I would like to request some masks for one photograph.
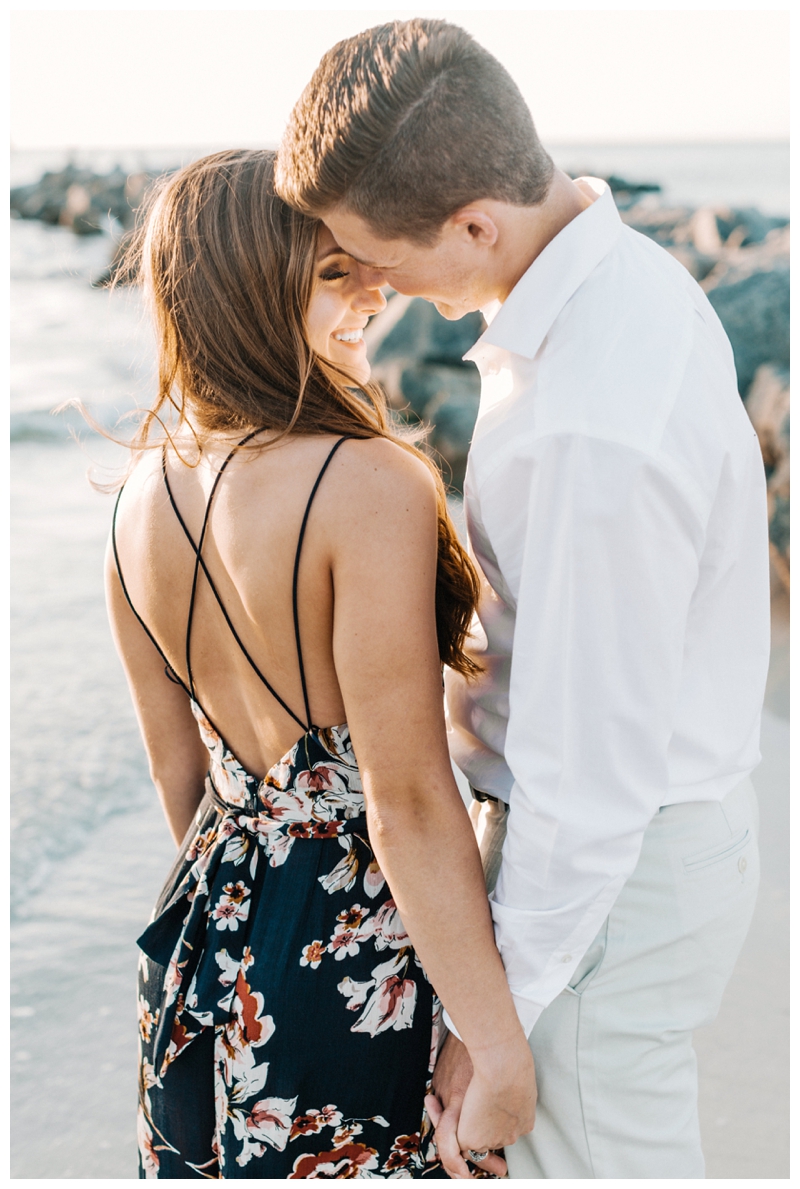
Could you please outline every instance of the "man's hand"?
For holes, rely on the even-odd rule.
[[[473,1066],[466,1048],[458,1038],[448,1032],[440,1050],[433,1077],[433,1094],[426,1096],[425,1104],[435,1128],[437,1148],[443,1166],[452,1179],[470,1178],[472,1174],[462,1154],[458,1138],[458,1128],[463,1102],[473,1076]],[[498,1176],[504,1176],[507,1170],[506,1161],[491,1151],[486,1159],[480,1162],[479,1168]]]

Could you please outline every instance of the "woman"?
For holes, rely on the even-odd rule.
[[[532,1064],[494,944],[478,852],[451,772],[443,725],[441,664],[471,672],[462,648],[476,598],[476,577],[447,517],[443,486],[431,463],[392,431],[379,392],[371,386],[361,331],[386,302],[379,291],[363,289],[356,268],[323,227],[292,211],[274,196],[270,152],[228,152],[205,158],[168,179],[145,222],[140,262],[159,337],[159,395],[135,439],[139,457],[118,500],[106,572],[110,614],[156,784],[179,853],[140,945],[140,1151],[142,1176],[255,1178],[462,1175],[462,1161],[438,1164],[423,1106],[438,1041],[439,998],[445,1003],[469,1050],[476,1072],[464,1103],[458,1141],[474,1156],[513,1140],[532,1125]],[[173,415],[160,449],[151,449],[150,428]],[[492,1154],[479,1161],[483,1173],[503,1173],[503,1160]]]

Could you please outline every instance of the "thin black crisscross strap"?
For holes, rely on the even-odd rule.
[[[166,450],[162,450],[162,472],[170,502],[180,525],[195,554],[195,563],[186,632],[186,662],[191,696],[197,700],[190,658],[191,634],[199,573],[201,568],[231,632],[238,646],[255,673],[273,697],[305,732],[310,728],[310,722],[305,723],[292,710],[276,691],[258,667],[239,636],[202,556],[202,550],[209,520],[212,502],[223,473],[238,449],[254,437],[261,430],[256,430],[239,442],[226,458],[216,476],[206,506],[199,541],[195,542],[178,508],[169,482],[166,465]]]
[[[325,460],[310,494],[301,526],[295,558],[292,597],[296,644],[305,711],[308,722],[312,723],[305,672],[302,654],[298,606],[298,580],[301,551],[312,504],[323,477],[336,452],[346,440],[352,439],[355,435],[345,435],[336,442]]]
[[[124,486],[119,491],[115,504],[112,522],[112,545],[117,572],[124,595],[133,613],[165,663],[165,673],[170,680],[179,685],[191,696],[191,692],[173,668],[162,648],[136,609],[129,594],[123,575],[118,550],[116,536],[116,524],[118,507]]]
[[[270,693],[292,719],[306,732],[313,730],[301,644],[298,605],[298,580],[301,551],[312,504],[325,472],[339,447],[354,435],[346,435],[337,440],[324,462],[312,489],[303,516],[294,563],[292,599],[296,644],[306,718],[305,722],[288,706],[260,670],[244,645],[231,619],[202,556],[202,550],[207,531],[213,499],[223,474],[236,452],[261,431],[257,429],[241,440],[227,456],[215,477],[205,509],[199,540],[195,541],[186,524],[176,503],[169,481],[166,463],[166,447],[162,452],[162,472],[170,503],[178,521],[195,555],[195,561],[186,630],[186,661],[188,685],[177,674],[157,640],[134,606],[123,577],[116,540],[116,521],[121,489],[116,502],[112,523],[112,541],[115,563],[124,595],[136,618],[164,661],[166,675],[181,687],[209,718],[198,700],[191,665],[191,636],[199,575],[201,568],[234,639],[253,670]]]

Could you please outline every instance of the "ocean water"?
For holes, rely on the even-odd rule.
[[[634,182],[657,182],[663,187],[658,200],[664,203],[692,206],[715,205],[743,208],[758,207],[769,215],[789,216],[789,146],[782,141],[756,144],[634,145],[591,145],[549,146],[556,164],[567,172],[604,176],[617,175]]]
[[[789,215],[789,145],[784,141],[747,143],[673,144],[547,144],[556,164],[569,172],[607,176],[613,173],[633,181],[661,183],[663,201],[694,206],[717,204],[742,207],[756,206],[770,214]],[[45,169],[60,169],[69,161],[101,171],[111,170],[117,163],[130,172],[141,170],[162,170],[227,146],[216,145],[150,149],[116,149],[11,151],[11,185],[35,182]]]
[[[45,883],[54,863],[77,850],[108,815],[126,813],[152,794],[128,693],[106,622],[103,589],[103,559],[113,499],[92,489],[87,474],[106,484],[124,471],[128,452],[87,431],[79,413],[52,414],[66,400],[82,400],[102,422],[113,425],[148,387],[152,366],[150,336],[135,291],[110,293],[90,288],[89,277],[105,266],[110,245],[104,236],[80,240],[60,229],[15,220],[12,224],[11,504],[12,838],[12,904],[14,913],[24,915],[31,894]]]

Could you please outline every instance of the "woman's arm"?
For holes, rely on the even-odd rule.
[[[204,791],[204,780],[208,765],[208,752],[200,737],[185,691],[166,677],[164,662],[134,615],[124,595],[114,563],[113,553],[109,546],[106,554],[105,573],[107,606],[113,635],[127,678],[150,766],[150,773],[157,790],[174,840],[178,846],[189,828]]]
[[[349,448],[347,474],[337,468],[332,557],[334,588],[334,657],[354,746],[365,787],[370,838],[406,928],[432,982],[466,1044],[474,1069],[478,1102],[469,1104],[469,1134],[458,1133],[465,1147],[499,1147],[532,1129],[535,1094],[533,1062],[512,1001],[494,938],[481,863],[472,828],[452,774],[446,740],[441,675],[433,614],[437,551],[435,491],[431,477],[420,462],[386,442],[355,443]]]

